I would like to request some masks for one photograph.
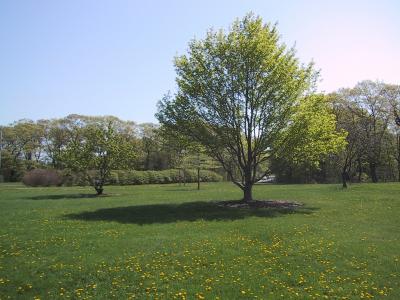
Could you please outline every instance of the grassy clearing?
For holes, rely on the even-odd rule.
[[[203,184],[203,190],[197,191],[194,185],[183,186],[173,185],[106,187],[107,197],[93,198],[91,188],[26,188],[19,185],[0,184],[0,299],[28,299],[81,298],[106,299],[114,297],[118,299],[134,298],[167,299],[321,299],[342,299],[373,298],[400,299],[400,183],[352,185],[349,190],[343,190],[337,185],[268,185],[255,187],[254,197],[260,199],[294,200],[306,204],[303,208],[293,212],[273,209],[231,209],[218,207],[211,201],[237,199],[241,197],[240,191],[230,183]]]

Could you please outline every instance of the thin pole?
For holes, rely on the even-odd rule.
[[[200,154],[198,151],[197,164],[197,189],[200,190]]]

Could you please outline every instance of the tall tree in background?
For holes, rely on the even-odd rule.
[[[43,158],[44,154],[43,144],[44,134],[43,126],[30,120],[24,119],[2,128],[3,134],[3,158],[2,171],[6,178],[11,181],[18,180],[25,170],[31,169],[38,165]]]
[[[62,119],[42,120],[37,121],[44,127],[44,139],[43,146],[46,153],[45,162],[49,163],[53,168],[62,168],[62,162],[60,159],[63,149],[68,143],[69,131],[69,120],[66,118],[60,118]]]
[[[385,145],[384,141],[387,133],[391,115],[390,114],[390,108],[388,99],[385,95],[385,91],[388,86],[383,83],[366,80],[359,83],[352,89],[346,91],[348,101],[354,105],[349,107],[355,107],[355,113],[358,114],[360,125],[361,123],[363,134],[359,137],[363,140],[361,141],[365,146],[365,153],[370,171],[371,178],[373,182],[378,182],[378,176],[377,172],[378,168],[382,163],[384,149]]]
[[[389,125],[389,131],[395,136],[392,140],[394,151],[394,157],[397,163],[397,172],[398,180],[400,183],[400,85],[387,85],[385,90],[385,94],[390,104],[391,114]]]
[[[359,116],[361,113],[355,104],[351,103],[346,100],[347,90],[340,90],[336,93],[333,93],[328,96],[333,109],[333,111],[336,117],[337,130],[343,130],[347,132],[346,139],[347,143],[346,147],[335,156],[335,158],[340,168],[342,183],[343,188],[347,188],[347,181],[351,179],[351,171],[358,159],[360,159],[365,150],[362,137],[363,132]]]
[[[152,123],[145,123],[140,125],[139,126],[139,132],[141,140],[141,149],[144,157],[143,158],[144,163],[142,168],[145,170],[151,170],[156,168],[157,161],[157,154],[159,154],[161,150],[161,143],[159,135],[159,130],[157,125]]]
[[[295,56],[295,49],[289,49],[283,44],[279,43],[279,36],[275,26],[263,24],[261,18],[248,15],[234,22],[228,33],[209,31],[204,40],[194,40],[189,45],[188,54],[175,58],[175,64],[177,75],[178,92],[174,98],[166,96],[160,103],[157,117],[161,124],[169,130],[178,132],[189,139],[203,145],[209,155],[218,160],[229,174],[233,182],[243,190],[245,201],[252,201],[252,188],[255,183],[269,172],[266,163],[272,156],[289,155],[297,159],[309,159],[317,162],[320,155],[335,151],[343,145],[345,136],[335,133],[335,117],[330,114],[323,96],[310,95],[316,75],[311,64],[307,66],[301,65]]]

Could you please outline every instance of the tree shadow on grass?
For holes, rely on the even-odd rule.
[[[94,198],[98,198],[99,196],[94,193],[92,194],[64,194],[46,195],[42,195],[26,197],[26,199],[33,200],[56,200],[71,199],[75,199]],[[99,197],[105,197],[108,195],[102,195]]]
[[[288,214],[312,214],[317,208],[303,206],[295,209],[273,208],[264,208],[260,209],[246,208],[247,209],[220,207],[214,202],[202,202],[191,202],[175,204],[160,204],[144,205],[121,207],[108,208],[74,214],[65,215],[65,217],[73,220],[96,221],[113,221],[121,223],[129,223],[143,225],[157,223],[171,223],[181,221],[195,221],[199,220],[214,221],[229,221],[247,218],[252,216],[269,218],[282,216]]]

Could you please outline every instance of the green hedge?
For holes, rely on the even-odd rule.
[[[116,170],[112,171],[110,176],[106,183],[108,185],[131,185],[154,184],[159,184],[178,183],[184,181],[188,183],[193,182],[197,182],[197,170],[188,170],[180,171],[176,169],[168,169],[170,170],[154,171],[138,171]],[[67,170],[63,171],[64,179],[64,184],[67,185],[82,185],[80,186],[90,185],[87,178],[81,173],[74,173]],[[204,170],[200,170],[200,178],[201,182],[215,182],[223,180],[222,176],[212,171]]]

